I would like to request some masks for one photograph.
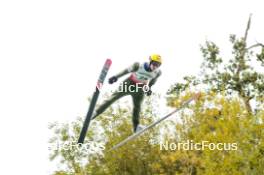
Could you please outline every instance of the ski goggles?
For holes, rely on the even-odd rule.
[[[162,64],[161,63],[154,61],[152,61],[151,64],[156,67],[158,67]]]

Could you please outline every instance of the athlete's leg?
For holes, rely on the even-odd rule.
[[[107,100],[104,101],[95,111],[95,113],[92,118],[93,119],[95,118],[102,113],[113,103],[120,98],[126,95],[128,95],[127,93],[123,92],[122,92],[117,91],[113,93],[111,97]]]
[[[140,91],[141,92],[134,93],[132,94],[133,102],[133,118],[132,116],[133,128],[134,132],[136,132],[136,129],[139,123],[140,114],[141,106],[142,102],[144,98],[144,93]]]

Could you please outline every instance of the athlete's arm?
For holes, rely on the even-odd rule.
[[[134,64],[121,72],[114,76],[118,78],[119,78],[131,72],[134,72],[138,70],[139,69],[139,65],[141,65],[137,62],[134,63]]]

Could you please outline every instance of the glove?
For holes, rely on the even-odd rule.
[[[150,96],[152,94],[152,90],[150,88],[146,93],[147,96]]]
[[[119,79],[115,76],[112,76],[114,77],[109,78],[108,82],[110,83],[108,84],[112,84],[114,83]]]

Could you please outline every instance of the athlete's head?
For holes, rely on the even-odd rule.
[[[152,71],[156,70],[162,63],[162,61],[161,56],[157,54],[154,54],[149,57],[150,61],[150,63],[149,67],[151,70]]]

